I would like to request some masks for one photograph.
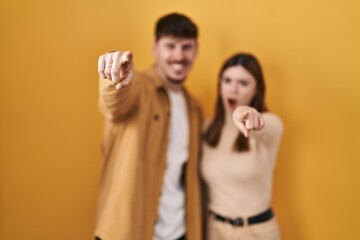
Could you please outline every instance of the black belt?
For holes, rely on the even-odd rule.
[[[272,210],[270,207],[269,209],[257,215],[250,217],[247,219],[248,225],[250,225],[267,221],[273,218],[274,215]],[[214,216],[216,220],[223,222],[225,222],[234,226],[244,226],[245,224],[245,222],[243,218],[239,217],[235,218],[231,218],[225,217],[214,212],[210,210],[209,209],[210,214]]]
[[[186,238],[184,234],[183,236],[180,236],[182,237],[175,239],[178,240],[186,240]]]

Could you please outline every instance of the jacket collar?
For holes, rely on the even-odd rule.
[[[161,81],[159,74],[156,72],[155,65],[154,65],[149,68],[145,70],[145,74],[148,75],[153,87],[154,87],[154,90],[159,89],[163,89],[165,90],[166,88],[163,82],[164,81]]]
[[[152,84],[151,85],[153,86],[154,90],[161,90],[167,93],[168,91],[164,83],[160,78],[160,77],[156,71],[155,66],[155,64],[153,65],[144,71],[144,72],[149,78]],[[191,105],[191,97],[185,86],[183,84],[182,88],[189,108]]]

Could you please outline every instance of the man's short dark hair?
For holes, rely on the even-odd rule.
[[[191,19],[186,16],[182,14],[176,13],[172,13],[162,17],[158,20],[156,25],[155,34],[156,40],[159,40],[161,37],[166,36],[170,36],[180,38],[191,38],[196,40],[198,35],[198,31],[197,27],[195,23],[191,21]]]

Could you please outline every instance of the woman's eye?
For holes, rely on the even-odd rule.
[[[232,81],[228,78],[224,78],[223,81],[225,83],[230,83]]]
[[[239,81],[238,83],[243,86],[248,86],[248,82],[246,81]]]

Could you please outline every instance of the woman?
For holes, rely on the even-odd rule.
[[[207,231],[207,239],[212,240],[258,239],[275,240],[280,239],[280,231],[271,207],[273,172],[283,129],[282,121],[275,114],[268,112],[264,101],[265,89],[265,84],[260,65],[256,58],[249,54],[236,54],[228,59],[222,67],[219,75],[218,92],[215,114],[213,119],[205,130],[203,156],[201,166],[201,170],[208,198],[207,205],[208,214]]]

